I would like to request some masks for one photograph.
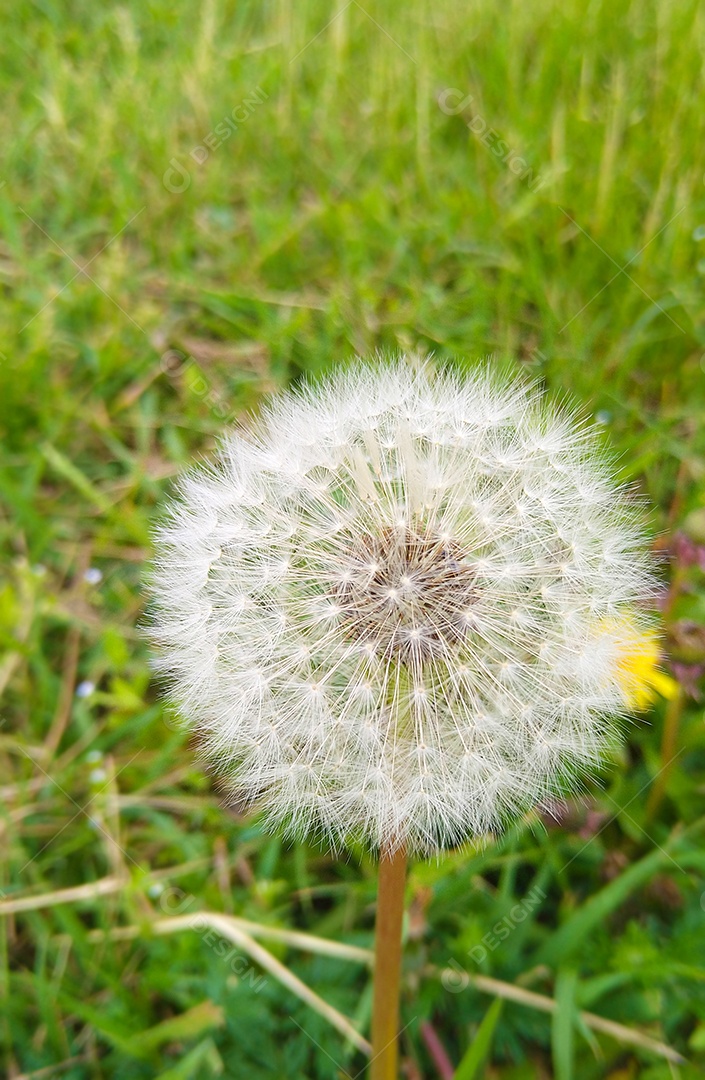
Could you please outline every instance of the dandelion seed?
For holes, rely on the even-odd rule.
[[[615,742],[618,718],[643,699],[644,685],[657,685],[653,658],[625,674],[625,625],[636,641],[652,632],[641,608],[655,587],[635,506],[616,484],[592,435],[529,386],[496,379],[485,369],[469,377],[411,370],[401,361],[391,365],[353,367],[301,392],[282,395],[267,408],[249,435],[229,434],[214,465],[188,475],[157,538],[152,635],[181,712],[239,802],[259,806],[268,824],[294,835],[319,834],[335,848],[356,839],[379,851],[427,854],[500,829],[527,809],[577,784]]]

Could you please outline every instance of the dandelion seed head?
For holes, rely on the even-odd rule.
[[[467,376],[413,369],[404,362],[352,366],[319,384],[275,398],[247,434],[228,434],[214,463],[187,475],[157,536],[151,635],[183,720],[199,733],[202,748],[240,803],[260,806],[268,824],[296,835],[318,834],[335,847],[352,841],[428,854],[499,829],[524,811],[577,783],[610,749],[629,702],[624,683],[624,621],[636,637],[650,625],[640,610],[654,592],[654,580],[637,508],[617,483],[590,430],[548,403],[536,388],[496,377],[485,368]]]

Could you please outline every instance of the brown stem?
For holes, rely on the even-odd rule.
[[[660,754],[661,768],[655,778],[646,804],[645,815],[645,823],[652,821],[660,807],[662,801],[664,797],[673,762],[677,755],[677,748],[680,720],[684,704],[684,693],[680,686],[675,696],[669,701],[665,715]]]
[[[384,852],[380,855],[375,945],[374,992],[372,1023],[372,1056],[370,1068],[370,1080],[397,1080],[399,999],[402,945],[402,927],[406,870],[406,852],[401,848],[395,851]]]

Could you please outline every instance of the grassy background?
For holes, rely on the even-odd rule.
[[[282,844],[226,809],[156,696],[138,626],[150,527],[172,479],[195,454],[208,452],[226,421],[302,375],[378,348],[507,361],[576,399],[603,424],[621,456],[623,474],[649,496],[670,585],[665,612],[670,652],[692,684],[705,654],[704,552],[682,538],[705,491],[705,116],[702,109],[705,12],[697,2],[499,2],[344,5],[208,1],[202,5],[20,1],[6,15],[1,70],[0,404],[5,446],[0,472],[3,579],[0,587],[1,803],[0,1035],[4,1076],[87,1078],[340,1077],[363,1070],[365,1057],[273,975],[226,956],[223,938],[193,928],[158,937],[153,920],[209,910],[366,947],[373,937],[374,866]],[[523,827],[486,852],[455,854],[410,874],[403,1049],[410,1080],[452,1075],[431,1045],[434,1034],[457,1065],[485,1018],[491,1076],[504,1080],[699,1077],[705,1064],[705,938],[703,934],[705,750],[702,702],[690,695],[671,708],[663,746],[664,703],[632,728],[621,759],[585,801],[548,826]],[[265,941],[281,963],[366,1032],[371,990],[364,965]],[[559,1000],[555,1015],[507,1000],[499,1015],[489,994],[433,977],[427,967],[451,964]],[[679,1065],[589,1029],[576,1015],[584,1008],[673,1045],[690,1063]],[[469,954],[505,915],[514,927],[496,947]],[[546,896],[520,923],[509,914],[536,887]],[[136,936],[116,941],[105,933],[129,925]],[[113,891],[90,896],[90,882],[107,881]],[[439,106],[472,95],[457,115]]]

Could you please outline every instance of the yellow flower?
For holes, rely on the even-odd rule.
[[[678,683],[659,668],[661,657],[658,635],[654,631],[641,629],[631,618],[613,620],[609,626],[603,624],[604,629],[618,638],[617,679],[628,707],[636,711],[645,711],[658,695],[670,700],[678,694]]]

